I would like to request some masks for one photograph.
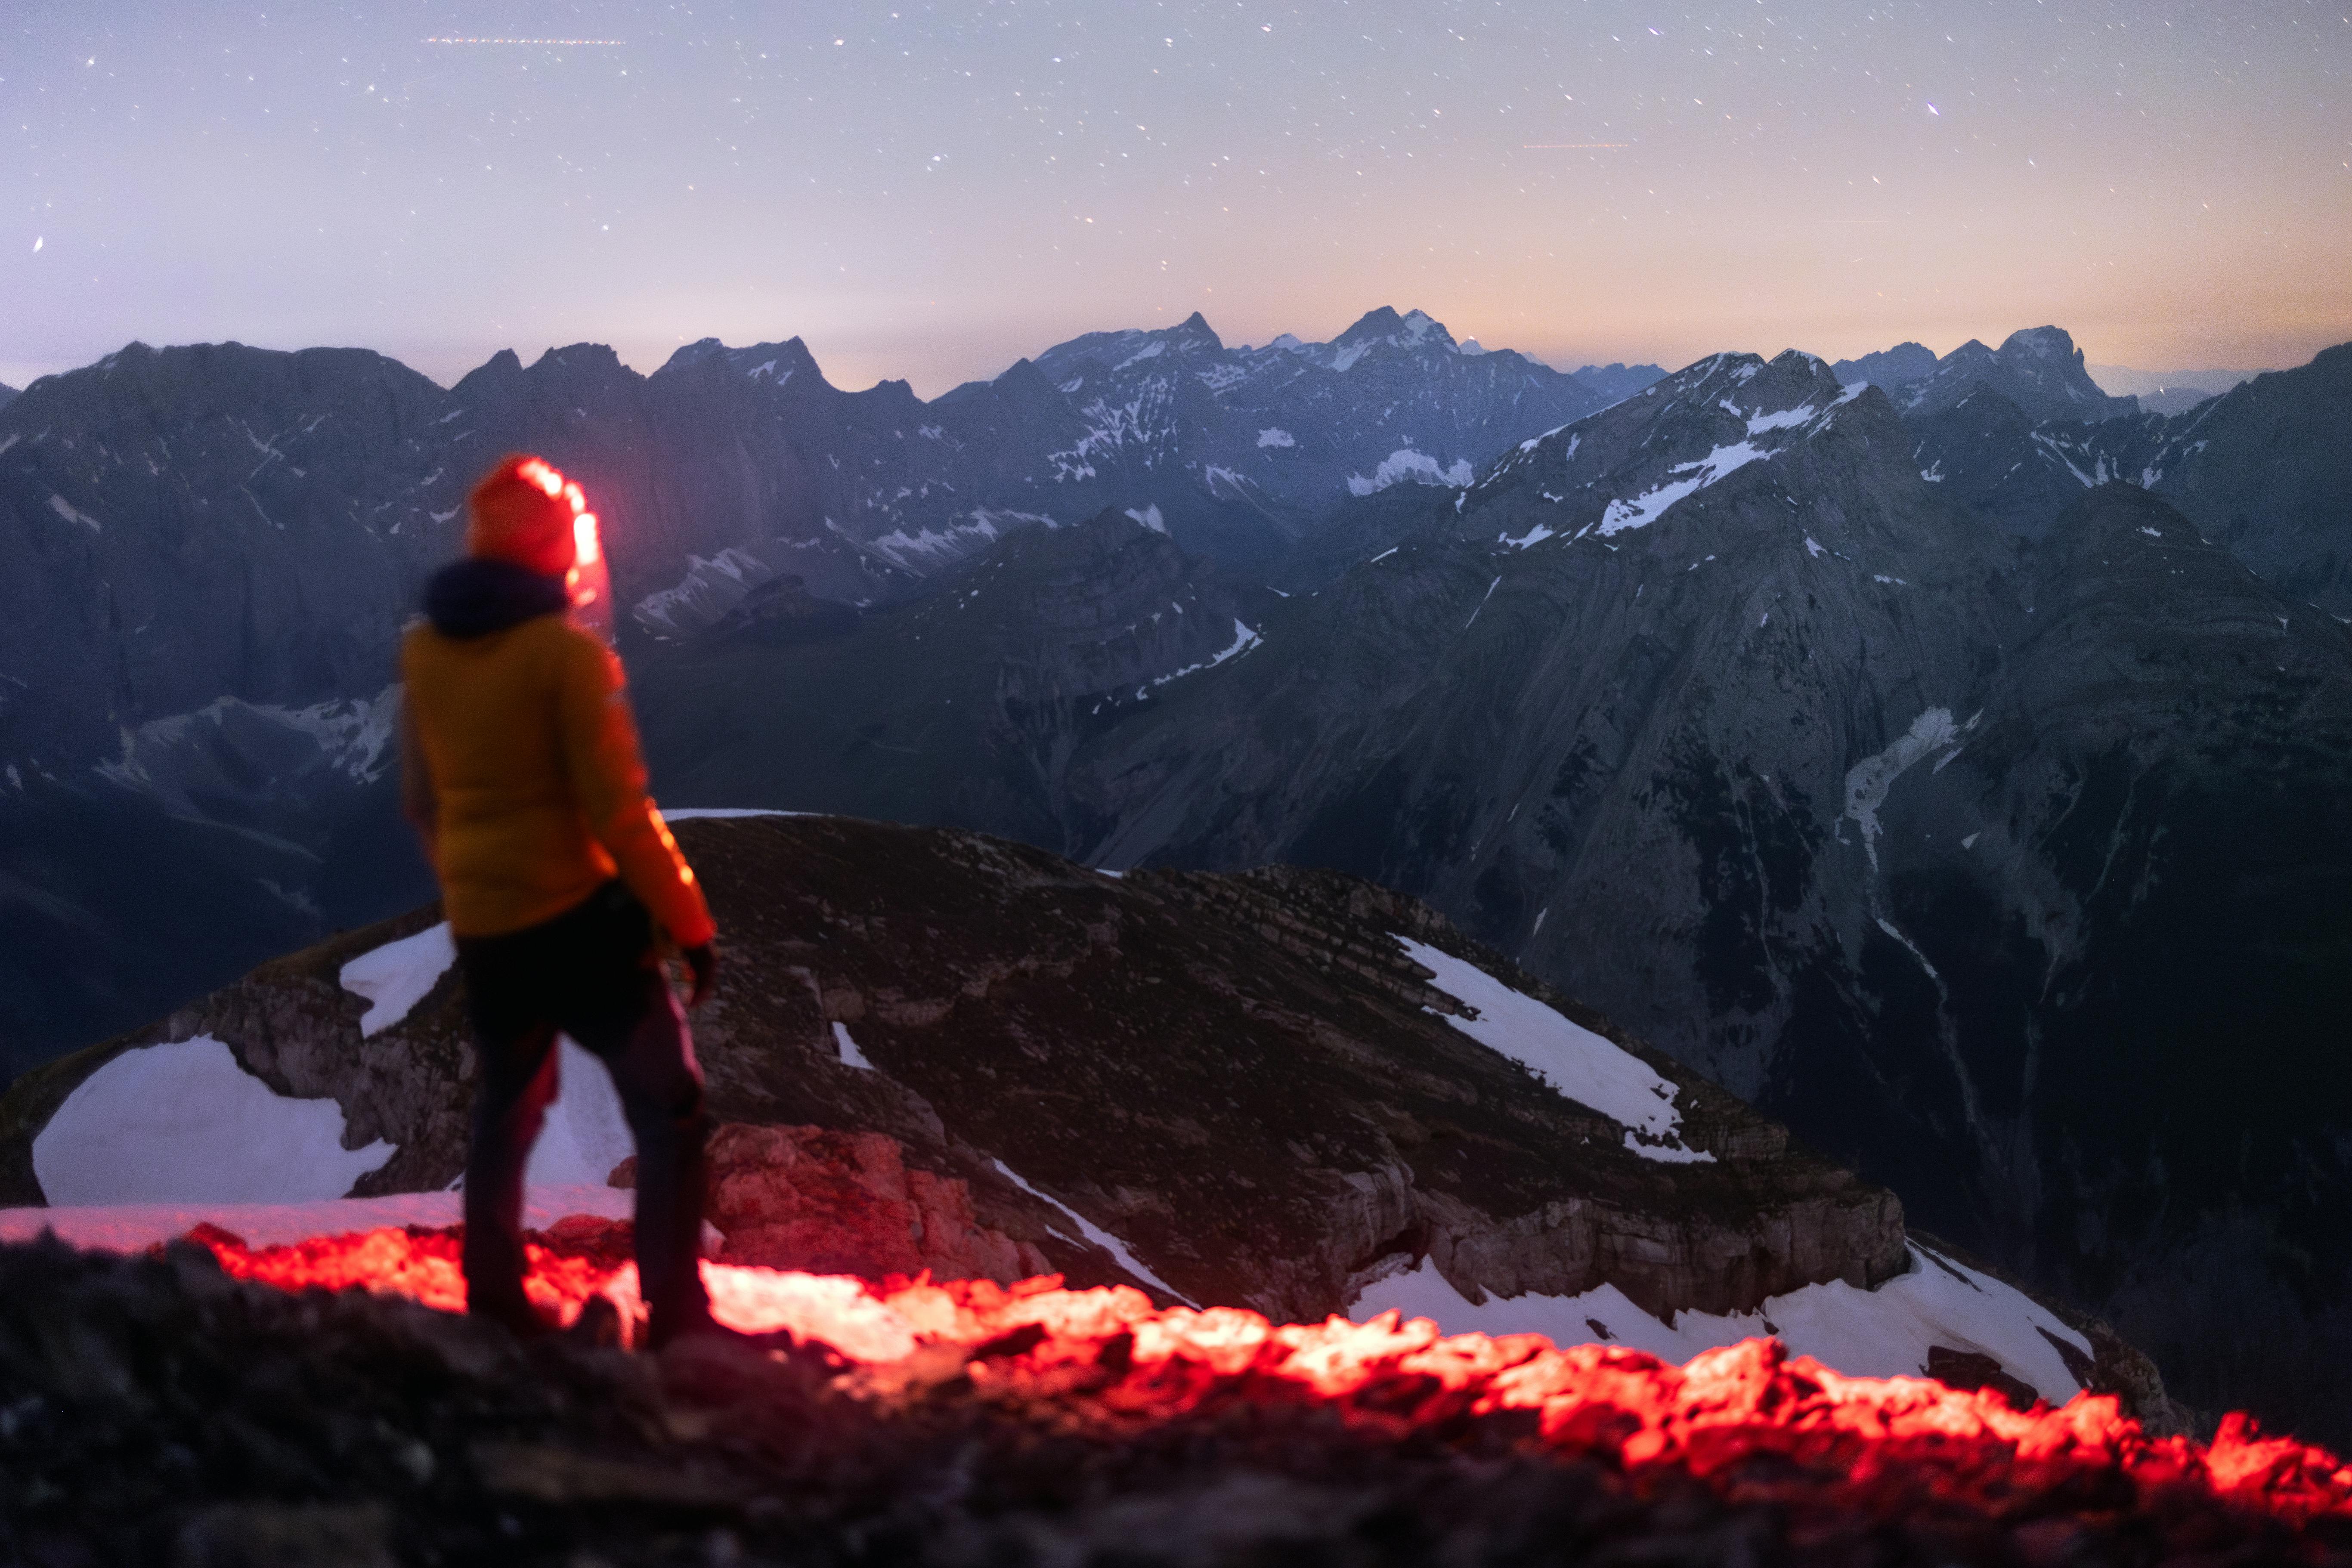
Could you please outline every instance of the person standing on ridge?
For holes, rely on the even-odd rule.
[[[657,930],[681,951],[693,975],[691,1006],[706,1001],[715,983],[717,934],[698,882],[650,797],[619,658],[572,616],[582,571],[601,564],[595,521],[577,487],[537,457],[504,458],[470,493],[467,557],[436,574],[403,644],[403,805],[437,874],[467,988],[480,1060],[465,1185],[463,1260],[469,1311],[532,1335],[549,1328],[525,1296],[521,1222],[525,1164],[558,1086],[557,1032],[566,1033],[609,1068],[639,1154],[634,1245],[653,1347],[688,1334],[717,1333],[698,1266],[706,1177],[703,1084],[684,1016],[661,966]]]

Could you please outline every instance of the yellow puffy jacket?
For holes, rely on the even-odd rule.
[[[506,934],[549,920],[578,905],[617,872],[677,945],[688,948],[712,940],[716,931],[695,878],[650,797],[620,660],[600,642],[559,614],[544,614],[478,636],[452,637],[425,623],[404,637],[404,795],[407,814],[424,834],[444,891],[445,910],[456,934],[469,937]]]

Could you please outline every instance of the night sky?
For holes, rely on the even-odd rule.
[[[16,384],[140,341],[368,345],[447,382],[495,352],[598,340],[649,372],[683,341],[804,338],[838,385],[903,376],[928,396],[1085,329],[1171,323],[1198,308],[1230,342],[1331,335],[1372,305],[1425,308],[1455,331],[1561,363],[1637,358],[1675,366],[1718,348],[1851,355],[1914,337],[1937,350],[2049,321],[2070,328],[2093,361],[2147,367],[2292,364],[2352,334],[2352,3],[2268,3],[1643,4],[1627,0],[897,4],[307,4],[268,10],[175,0],[16,0],[0,26],[0,380]]]

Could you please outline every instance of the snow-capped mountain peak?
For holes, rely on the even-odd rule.
[[[1382,346],[1412,352],[1432,349],[1458,353],[1458,345],[1444,326],[1417,308],[1401,315],[1391,307],[1383,306],[1367,313],[1323,348],[1322,361],[1332,369],[1344,372],[1359,362],[1367,353]]]
[[[1790,447],[1826,432],[1866,389],[1866,383],[1842,389],[1829,365],[1810,353],[1790,349],[1769,362],[1751,353],[1718,353],[1667,377],[1635,396],[1523,444],[1486,473],[1464,500],[1464,528],[1472,537],[1492,536],[1498,550],[1522,550],[1556,539],[1601,542],[1655,521],[1678,502],[1750,464],[1773,458]],[[1477,515],[1484,507],[1503,502],[1491,521]]]

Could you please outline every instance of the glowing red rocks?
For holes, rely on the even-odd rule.
[[[1427,1320],[1276,1325],[1246,1310],[1158,1310],[1133,1289],[1063,1289],[1055,1277],[1003,1288],[988,1281],[888,1280],[877,1287],[851,1279],[706,1264],[716,1313],[735,1327],[821,1339],[877,1377],[927,1344],[971,1355],[964,1372],[985,1397],[1054,1406],[1058,1418],[1112,1431],[1240,1405],[1319,1403],[1370,1436],[1443,1436],[1465,1422],[1501,1416],[1557,1453],[1600,1459],[1636,1479],[1678,1473],[1738,1500],[1779,1500],[1852,1516],[1913,1520],[1932,1514],[2018,1521],[2087,1510],[2182,1517],[2219,1502],[2301,1526],[2323,1516],[2352,1516],[2352,1469],[2314,1447],[2261,1436],[2242,1415],[2227,1419],[2210,1446],[2148,1436],[2105,1395],[2016,1412],[1992,1391],[1958,1391],[1925,1378],[1852,1379],[1761,1339],[1707,1352],[1677,1368],[1642,1352],[1595,1344],[1559,1348],[1538,1336],[1445,1335]],[[456,1233],[383,1230],[257,1250],[209,1227],[196,1232],[232,1276],[287,1289],[364,1287],[454,1311],[463,1306]],[[591,1222],[597,1234],[555,1232],[530,1247],[531,1298],[569,1321],[593,1293],[610,1295],[630,1320],[637,1305],[624,1228]]]

